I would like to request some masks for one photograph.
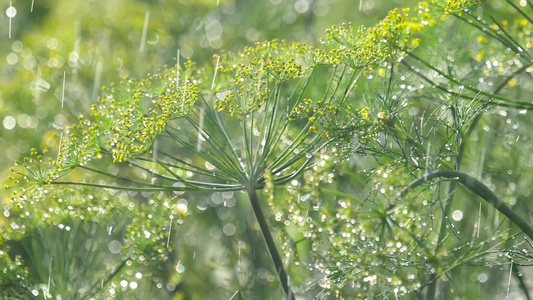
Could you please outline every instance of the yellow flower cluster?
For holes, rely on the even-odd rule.
[[[395,9],[389,12],[388,16],[386,17],[375,26],[369,28],[361,27],[355,31],[351,23],[345,23],[340,26],[334,26],[326,31],[326,38],[325,43],[334,47],[332,53],[349,66],[355,69],[361,69],[370,67],[376,65],[380,65],[384,62],[393,62],[402,59],[406,52],[410,51],[420,43],[419,39],[413,38],[414,34],[427,26],[431,26],[435,24],[438,16],[442,15],[442,12],[438,5],[431,5],[426,2],[421,2],[416,9],[415,16],[411,17],[409,9]]]
[[[481,4],[485,0],[447,0],[445,11],[446,14],[450,14],[459,13],[468,8]]]
[[[198,98],[198,84],[199,80],[194,78],[202,71],[195,68],[194,63],[190,62],[181,68],[179,76],[176,68],[166,67],[154,74],[150,74],[143,80],[137,81],[126,77],[120,84],[103,88],[103,94],[99,99],[99,103],[91,108],[91,118],[79,117],[79,122],[64,141],[60,152],[58,165],[68,168],[84,163],[93,158],[100,156],[101,151],[108,151],[112,153],[115,162],[120,162],[149,151],[152,143],[156,136],[164,130],[167,123],[174,119],[186,116]]]
[[[255,47],[249,47],[238,53],[225,53],[217,59],[217,66],[213,89],[216,94],[215,109],[222,112],[228,112],[240,120],[251,113],[260,110],[269,97],[270,86],[275,86],[286,81],[302,77],[309,71],[310,65],[321,58],[313,58],[307,53],[311,49],[299,44],[288,44],[284,41],[275,40],[270,42],[257,43]],[[315,54],[320,55],[320,51]]]

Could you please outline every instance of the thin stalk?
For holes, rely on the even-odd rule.
[[[529,14],[526,13],[515,4],[511,1],[509,0],[505,1],[510,5],[525,18],[531,23],[533,23],[533,19],[531,18]],[[529,0],[527,1],[530,5],[531,7],[531,3]]]
[[[425,299],[426,299],[430,300],[435,298],[437,287],[437,282],[438,276],[434,274],[432,274],[429,279],[428,281],[429,283],[427,286],[426,294]]]
[[[212,148],[219,151],[214,152],[209,149],[202,148],[199,152],[195,144],[188,142],[176,135],[167,130],[167,133],[171,135],[179,143],[185,147],[192,153],[197,155],[209,162],[213,165],[219,170],[234,178],[239,178],[240,174],[240,168],[238,164],[234,162],[234,159],[230,155],[226,153],[226,147],[217,144]],[[180,132],[186,137],[190,139],[189,140],[193,141],[197,138],[186,134],[185,132]],[[203,137],[210,146],[214,145],[212,139]],[[246,178],[241,178],[239,179],[243,180]],[[199,130],[199,127],[196,129]]]
[[[280,185],[285,184],[292,180],[297,176],[299,175],[306,169],[310,166],[314,158],[313,159],[314,154],[315,154],[321,150],[321,149],[327,145],[328,144],[323,144],[323,145],[319,147],[314,151],[312,152],[310,157],[295,171],[291,173],[288,175],[278,177],[275,181],[275,185]],[[279,169],[280,172],[284,169]],[[273,173],[278,173],[274,171]],[[293,161],[296,162],[297,160]]]
[[[301,159],[306,157],[309,153],[313,154],[318,151],[315,149],[319,149],[326,145],[324,144],[317,147],[313,150],[312,147],[320,142],[321,136],[315,136],[308,145],[303,145],[302,148],[297,148],[304,143],[306,137],[308,136],[309,132],[302,131],[296,139],[294,140],[295,142],[285,149],[283,151],[278,159],[269,166],[269,169],[275,174],[284,170],[293,165]],[[300,149],[300,152],[297,154],[293,153],[296,149]]]
[[[287,274],[283,266],[283,263],[280,255],[278,251],[267,222],[260,205],[256,190],[252,187],[248,187],[247,192],[253,210],[257,220],[268,251],[273,262],[282,288],[287,300],[294,300],[295,298],[293,293],[290,287],[289,279]]]
[[[155,187],[153,186],[161,187],[163,186],[161,186],[146,182],[138,180],[131,179],[124,177],[116,175],[103,171],[82,165],[77,166],[82,169],[102,175],[108,177],[110,177],[119,181],[122,181],[140,186]],[[138,167],[148,172],[150,170],[137,165],[135,166]],[[152,173],[152,175],[157,176],[156,173]]]
[[[269,145],[277,145],[281,139],[283,135],[282,133],[286,131],[289,125],[288,119],[288,115],[282,115],[283,113],[280,106],[276,105],[273,111],[272,119],[275,125],[275,129],[270,130],[275,137]],[[303,94],[307,87],[310,81],[311,75],[305,81],[299,95],[294,98],[293,96],[296,92],[296,87],[291,94],[288,99],[294,99],[293,105],[289,103],[287,107],[286,113],[290,113],[295,109],[302,98]],[[293,141],[289,147],[282,152],[286,154],[293,151],[302,141],[298,143],[294,142],[301,139],[304,130],[302,129],[296,138],[293,138]],[[280,163],[282,163],[285,158],[284,154],[277,156],[275,160],[270,164],[269,169],[273,169]],[[276,147],[265,146],[264,149],[267,150],[262,156],[266,158],[269,157],[272,153]],[[281,86],[278,85],[276,88],[276,99],[275,104],[280,103],[281,99]],[[291,150],[287,149],[291,147]]]
[[[255,166],[251,178],[257,178],[262,175],[266,167],[268,157],[274,149],[273,145],[276,145],[281,138],[288,124],[287,118],[283,113],[293,111],[293,107],[285,109],[280,106],[280,103],[284,101],[281,98],[281,84],[277,82],[273,88],[274,92],[273,101],[267,101],[265,104],[265,114],[262,121],[261,127],[261,131],[259,139],[261,147],[259,147],[259,151],[255,158],[253,165]]]
[[[242,166],[241,168],[244,169],[244,173],[246,177],[250,178],[253,174],[254,170],[253,169],[252,152],[253,134],[252,132],[248,132],[247,127],[247,121],[246,123],[247,117],[242,121],[242,125],[241,127],[242,133],[241,137],[243,142],[245,158],[243,162],[241,162]],[[253,113],[251,113],[250,118],[251,119],[249,131],[253,131]]]
[[[188,162],[173,155],[167,153],[159,149],[158,154],[165,156],[181,165],[171,163],[158,160],[158,164],[170,173],[174,175],[177,179],[181,181],[181,178],[168,169],[170,168],[174,168],[186,171],[190,171],[197,175],[202,175],[227,181],[236,182],[238,181],[231,177],[226,176],[227,174],[211,171],[194,164]],[[137,160],[142,160],[148,162],[154,162],[150,159],[137,158]],[[185,147],[190,148],[186,144]],[[219,171],[224,171],[223,169]]]
[[[270,155],[273,149],[272,145],[276,145],[281,138],[282,134],[285,130],[288,122],[287,122],[282,114],[283,112],[279,105],[282,101],[281,96],[281,86],[278,82],[273,89],[275,91],[272,101],[267,101],[265,108],[265,112],[268,112],[263,119],[264,122],[268,122],[268,126],[264,123],[261,128],[262,135],[260,141],[265,141],[261,148],[261,154],[257,156],[259,160],[254,163],[257,169],[254,173],[255,177],[260,170],[264,170],[264,166],[266,162],[266,158]]]
[[[130,187],[114,185],[91,183],[82,182],[66,181],[53,181],[46,184],[57,185],[85,186],[99,188],[105,188],[115,190],[131,191],[144,192],[157,192],[164,191],[162,192],[183,191],[240,191],[243,187],[240,185],[233,185],[212,183],[208,183],[193,181],[189,181],[183,182],[189,186],[182,187],[184,186],[155,186],[155,184],[153,188],[148,188]]]
[[[453,198],[454,192],[457,186],[457,181],[452,181],[448,187],[447,196],[448,199],[444,207],[438,233],[437,244],[435,249],[435,253],[437,252],[445,237],[447,219],[445,217],[449,215]],[[470,125],[466,131],[460,144],[457,157],[456,166],[457,170],[460,170],[461,163],[465,150],[468,138],[469,138],[477,124],[480,120],[483,114],[479,112],[473,119]],[[530,67],[531,67],[531,63],[526,65],[517,70],[509,76],[494,90],[493,94],[498,94],[507,84],[510,80]],[[426,299],[435,299],[437,279],[434,273],[430,279],[430,283],[426,292]]]
[[[416,60],[436,73],[446,79],[450,82],[458,86],[463,86],[465,90],[471,91],[477,95],[482,95],[488,97],[490,100],[490,102],[501,106],[506,106],[504,105],[519,108],[533,109],[533,104],[528,102],[504,97],[492,93],[479,90],[473,87],[468,85],[464,85],[458,80],[446,74],[437,68],[410,52],[409,56]],[[406,65],[410,71],[411,71],[422,77],[425,80],[431,83],[438,88],[440,87],[418,71],[414,70],[407,62],[403,61],[402,60],[402,64]],[[465,95],[459,95],[460,97],[467,98],[472,98]],[[440,88],[449,93],[454,94],[443,88]]]
[[[414,138],[409,135],[403,130],[400,128],[398,128],[393,125],[394,126],[388,126],[386,127],[393,135],[399,139],[407,142],[418,151],[419,156],[424,153],[426,151],[422,145],[417,142]],[[448,163],[443,160],[439,158],[438,161],[441,165],[442,166],[447,169],[452,169],[451,167]]]
[[[531,296],[529,294],[529,290],[527,286],[527,284],[523,277],[525,277],[520,274],[520,266],[518,266],[514,265],[512,269],[513,274],[516,278],[521,291],[522,291],[526,300],[531,300]]]
[[[360,205],[365,207],[373,212],[377,213],[379,211],[367,202],[360,199],[351,194],[345,193],[341,191],[339,189],[321,188],[321,192],[331,195],[345,198],[357,203]]]
[[[471,13],[467,14],[472,18],[472,20],[468,20],[455,14],[453,16],[460,19],[460,20],[465,22],[465,23],[474,27],[480,31],[494,39],[498,40],[501,44],[507,48],[511,49],[516,53],[520,53],[517,47],[519,47],[511,40],[505,38],[510,36],[506,34],[502,36],[503,35],[497,31],[501,29],[503,32],[503,28],[497,21],[491,17],[497,26],[498,24],[498,30],[496,30],[489,26],[483,21],[479,20]],[[485,10],[487,13],[489,11]]]
[[[452,205],[452,198],[453,193],[456,189],[456,181],[452,181],[449,186],[447,193],[448,199],[444,206],[442,213],[442,217],[440,221],[437,242],[435,249],[435,254],[437,253],[440,246],[444,241],[446,236],[445,232],[446,230],[446,223],[448,222],[446,218],[450,213]],[[436,292],[437,280],[438,278],[436,274],[432,274],[430,278],[430,283],[426,292],[426,299],[434,299]],[[458,160],[461,159],[459,155]]]
[[[90,299],[93,297],[100,291],[110,283],[116,276],[120,274],[123,268],[126,264],[130,258],[129,257],[125,259],[124,259],[108,277],[105,281],[101,282],[97,282],[92,285],[94,286],[91,286],[90,291],[93,292],[82,299]],[[100,284],[101,288],[97,288]]]
[[[426,182],[436,178],[444,178],[453,179],[460,183],[475,194],[479,196],[504,215],[513,223],[519,227],[525,235],[526,234],[530,239],[533,239],[533,227],[529,224],[496,195],[494,192],[479,180],[471,176],[461,172],[452,170],[442,170],[424,175],[413,182],[402,191],[399,197],[401,198],[407,195],[410,191]]]

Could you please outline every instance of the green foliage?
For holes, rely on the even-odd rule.
[[[62,134],[57,157],[35,151],[12,169],[13,198],[5,202],[2,244],[11,247],[0,253],[4,274],[0,283],[16,293],[73,298],[131,298],[132,289],[138,298],[216,297],[217,292],[196,293],[198,285],[183,265],[203,264],[185,251],[188,238],[182,238],[193,205],[200,211],[208,209],[203,199],[211,199],[219,221],[232,218],[216,205],[231,199],[241,210],[253,211],[274,271],[262,271],[249,242],[256,222],[242,216],[240,236],[226,245],[225,260],[213,266],[215,275],[207,285],[225,278],[231,297],[251,298],[264,290],[259,285],[280,287],[286,298],[392,299],[402,297],[478,298],[504,294],[503,273],[488,268],[496,265],[515,273],[519,292],[529,298],[529,290],[518,269],[529,265],[533,230],[529,223],[530,165],[527,146],[514,150],[519,141],[529,144],[530,121],[525,116],[533,106],[525,96],[531,92],[531,22],[525,9],[533,9],[530,2],[517,5],[508,0],[506,9],[523,19],[504,20],[497,17],[496,10],[482,1],[421,1],[414,9],[393,10],[375,26],[356,29],[350,22],[328,29],[320,47],[279,40],[265,41],[237,52],[223,52],[210,62],[177,61],[138,80],[128,77],[102,91],[95,106]],[[244,280],[241,252],[252,262],[244,270],[257,273],[254,279]],[[229,236],[237,234],[234,224],[224,223],[223,232]],[[98,244],[107,245],[110,253],[98,252]],[[460,281],[471,282],[473,277],[478,281],[466,287]],[[251,206],[240,203],[240,198],[247,199]],[[279,236],[280,248],[272,236]],[[262,213],[268,203],[269,213]]]

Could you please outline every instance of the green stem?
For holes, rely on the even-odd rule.
[[[447,193],[447,201],[444,206],[442,217],[439,227],[437,242],[435,253],[437,252],[445,236],[446,225],[447,221],[445,217],[449,215],[455,189],[457,184],[454,180],[449,186]],[[477,128],[476,124],[480,121],[483,114],[479,112],[473,119],[470,125],[463,136],[462,140],[459,147],[456,164],[457,171],[459,170],[466,147],[466,142],[475,128]],[[498,94],[506,86],[508,82],[519,74],[523,72],[528,68],[532,66],[531,64],[526,64],[526,65],[517,70],[510,75],[494,90],[493,94]],[[430,300],[435,298],[437,281],[437,277],[434,273],[429,280],[431,282],[428,286],[426,293],[426,299]]]
[[[107,278],[105,281],[101,282],[97,282],[92,285],[90,289],[91,293],[84,298],[82,299],[90,299],[92,298],[112,281],[116,276],[120,274],[122,270],[126,265],[126,264],[130,258],[128,257],[123,260]],[[100,288],[97,287],[100,286]]]
[[[499,211],[522,230],[530,239],[533,239],[533,227],[531,226],[504,202],[496,196],[493,191],[476,178],[461,172],[452,170],[442,170],[427,174],[417,179],[401,192],[399,197],[401,198],[407,195],[410,191],[426,182],[436,178],[447,178],[456,180],[472,192],[479,196]]]
[[[400,128],[393,124],[392,126],[388,126],[386,127],[393,135],[399,139],[407,142],[418,151],[420,155],[425,153],[425,151],[424,147],[413,138]],[[440,158],[438,158],[438,162],[442,165],[441,166],[447,169],[452,169],[452,167],[446,162]]]
[[[269,253],[274,264],[282,288],[285,294],[287,300],[294,300],[295,298],[290,286],[289,280],[286,272],[283,266],[283,263],[280,255],[276,247],[276,245],[260,205],[256,190],[250,187],[247,191],[248,196],[250,200],[252,207],[260,228],[263,237],[267,247]]]
[[[496,94],[484,91],[479,90],[471,86],[462,84],[460,81],[445,73],[429,63],[425,61],[421,58],[412,53],[409,53],[409,56],[416,60],[421,64],[427,67],[450,82],[457,86],[463,86],[465,90],[472,91],[475,95],[475,97],[470,97],[463,94],[459,94],[451,92],[444,88],[440,87],[436,84],[430,79],[419,71],[412,68],[405,60],[401,62],[411,71],[415,73],[423,79],[429,82],[438,88],[450,94],[454,94],[461,97],[466,98],[474,99],[481,95],[488,97],[490,103],[502,106],[509,106],[517,108],[533,109],[533,104],[528,102],[504,97]]]
[[[427,287],[425,299],[430,299],[428,300],[434,299],[436,294],[437,288],[437,281],[438,277],[436,274],[432,274],[430,277],[429,282],[430,282]]]
[[[446,224],[448,222],[446,218],[450,213],[451,210],[454,191],[456,190],[456,180],[450,183],[446,194],[447,198],[446,204],[445,202],[444,207],[442,214],[442,217],[440,221],[437,242],[435,249],[435,254],[437,253],[439,248],[443,242],[445,238]],[[437,284],[438,275],[435,273],[430,276],[429,282],[432,282],[428,286],[426,293],[426,299],[430,300],[435,299]],[[459,154],[458,159],[459,161],[461,157]]]
[[[531,300],[531,296],[529,294],[529,290],[525,281],[524,280],[523,276],[520,274],[520,267],[515,265],[513,265],[512,271],[518,282],[520,289],[523,293],[526,300]]]
[[[193,187],[187,186],[181,187],[183,186],[167,186],[153,185],[153,188],[148,187],[144,188],[138,187],[132,187],[113,185],[102,184],[81,182],[69,181],[53,181],[46,184],[55,185],[64,185],[81,186],[85,186],[99,188],[105,188],[115,190],[131,191],[144,192],[157,192],[164,191],[162,192],[183,191],[219,191],[217,192],[226,191],[238,191],[242,190],[242,186],[234,185],[228,185],[211,183],[199,182],[193,182],[197,185]],[[191,181],[187,181],[183,183],[191,183]]]

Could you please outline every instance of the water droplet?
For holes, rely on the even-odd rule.
[[[463,212],[460,210],[455,210],[452,214],[452,216],[453,220],[458,221],[462,220],[463,216]]]
[[[10,116],[5,116],[3,122],[4,128],[7,128],[5,129],[10,130],[14,128],[16,124],[16,121],[14,117]]]
[[[122,246],[120,242],[116,240],[112,240],[114,241],[109,242],[108,247],[111,253],[116,254],[120,253],[122,249]]]
[[[309,9],[310,5],[309,1],[305,0],[298,0],[294,5],[294,10],[295,8],[296,12],[301,14],[306,13]]]
[[[6,10],[6,16],[9,18],[14,18],[16,16],[17,12],[16,8],[14,6],[10,5]]]
[[[187,204],[183,203],[179,203],[176,207],[176,209],[178,212],[183,214],[187,213],[187,209],[188,210]]]

